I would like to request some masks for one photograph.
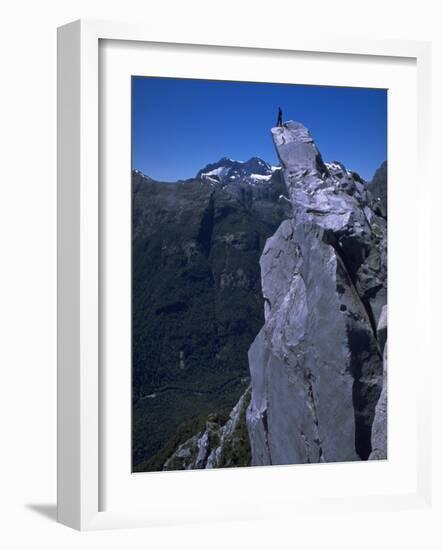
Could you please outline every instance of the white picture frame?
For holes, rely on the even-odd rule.
[[[58,423],[58,522],[80,530],[147,526],[219,519],[258,518],[266,506],[266,495],[259,501],[249,499],[247,510],[242,514],[234,507],[228,512],[222,504],[212,512],[204,503],[194,502],[187,510],[161,508],[154,512],[151,506],[136,508],[123,506],[103,511],[100,499],[101,468],[100,397],[102,389],[100,385],[100,268],[100,179],[99,174],[100,140],[99,48],[101,40],[153,43],[208,47],[230,48],[231,53],[248,49],[277,52],[307,52],[318,54],[412,59],[416,63],[417,79],[417,156],[421,178],[429,183],[429,125],[431,110],[429,93],[431,44],[424,42],[376,40],[340,36],[308,38],[296,33],[291,36],[281,33],[279,40],[268,44],[264,37],[231,40],[211,39],[203,34],[187,36],[185,31],[168,36],[141,25],[98,21],[76,21],[60,28],[58,32]],[[417,428],[416,489],[406,494],[402,492],[339,497],[333,502],[328,498],[318,497],[295,502],[277,494],[267,504],[277,516],[323,510],[349,510],[356,505],[365,510],[427,506],[431,498],[430,435],[429,427],[430,407],[425,385],[429,386],[432,350],[428,344],[431,332],[431,281],[430,249],[431,238],[428,212],[421,208],[417,217],[419,224],[419,240],[422,244],[418,300],[422,315],[419,346],[421,350],[427,346],[427,360],[420,363],[420,376],[415,386],[417,402],[416,424]],[[420,204],[431,203],[431,184],[419,188]],[[195,472],[198,476],[205,475],[204,484],[212,483],[207,473]],[[255,468],[254,481],[262,474]],[[242,469],[233,473],[236,482]]]

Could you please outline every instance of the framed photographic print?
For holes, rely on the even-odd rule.
[[[387,90],[132,76],[132,451],[134,472],[387,459],[386,360],[387,256]],[[331,160],[345,153],[354,172],[338,161],[325,162],[309,130],[302,122],[284,119],[280,103],[316,132]]]
[[[430,241],[425,207],[432,187],[416,184],[416,166],[421,176],[427,169],[429,44],[335,38],[312,40],[276,38],[270,47],[256,38],[229,41],[159,35],[138,25],[82,21],[59,28],[59,432],[59,521],[80,530],[262,517],[283,517],[330,507],[373,509],[425,505],[430,493],[429,436],[424,420],[430,405],[422,393],[430,362],[422,366],[423,376],[416,382],[413,365],[431,352],[426,347],[426,308],[430,308]],[[410,268],[407,251],[412,245],[419,253],[418,267]],[[419,232],[406,222],[417,219]]]

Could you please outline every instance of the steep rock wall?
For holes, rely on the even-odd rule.
[[[293,218],[282,223],[276,232],[267,242],[260,260],[262,284],[265,306],[265,323],[249,351],[252,393],[247,419],[251,443],[253,465],[340,461],[367,459],[372,451],[371,434],[375,411],[382,387],[382,352],[376,328],[386,296],[386,221],[374,212],[372,200],[359,176],[338,163],[325,164],[309,132],[302,124],[292,121],[272,130],[273,140],[282,166],[284,179],[293,211]]]

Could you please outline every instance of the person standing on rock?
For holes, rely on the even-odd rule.
[[[278,107],[278,113],[277,126],[280,127],[282,126],[282,111],[280,107]]]

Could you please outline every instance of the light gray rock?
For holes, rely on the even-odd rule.
[[[380,317],[378,322],[377,331],[379,343],[380,348],[382,352],[384,352],[384,348],[386,344],[387,338],[387,305],[384,305],[382,309]]]
[[[386,299],[386,223],[372,211],[369,195],[361,179],[338,162],[325,165],[308,131],[301,123],[290,122],[272,130],[273,140],[283,168],[283,175],[293,210],[293,219],[284,221],[276,232],[267,242],[260,260],[263,293],[265,301],[265,324],[249,350],[252,396],[247,416],[254,465],[356,460],[369,458],[371,450],[371,430],[382,385],[382,358],[376,326]]]
[[[276,127],[271,130],[275,146],[285,174],[287,176],[287,171],[316,173],[321,174],[325,169],[321,156],[308,129],[299,122],[289,121],[280,127]]]
[[[292,205],[294,217],[297,223],[312,222],[327,230],[333,238],[333,246],[344,254],[346,268],[356,287],[361,299],[367,302],[372,311],[374,327],[376,326],[382,307],[386,302],[386,275],[387,235],[386,220],[375,213],[373,198],[360,178],[354,173],[346,169],[344,165],[336,162],[325,164],[308,130],[301,123],[290,121],[281,126],[271,130],[277,153],[283,168],[283,176]]]

